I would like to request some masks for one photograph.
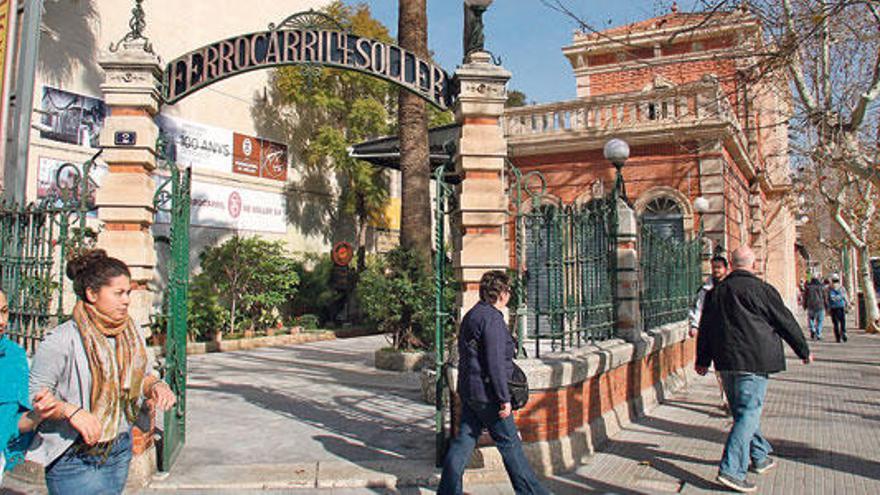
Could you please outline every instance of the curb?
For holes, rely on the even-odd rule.
[[[430,460],[394,460],[390,461],[365,461],[358,463],[346,461],[321,461],[310,463],[282,464],[253,464],[201,466],[186,473],[187,482],[176,482],[174,474],[153,477],[152,482],[144,489],[155,492],[171,492],[189,490],[271,490],[303,488],[325,489],[332,488],[382,488],[391,489],[416,486],[435,487],[439,482],[440,472]],[[476,484],[496,483],[507,480],[507,475],[503,468],[486,468],[466,471],[465,482]]]

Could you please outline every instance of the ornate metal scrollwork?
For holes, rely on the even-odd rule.
[[[115,43],[111,43],[109,50],[114,53],[118,51],[121,46],[125,43],[132,42],[139,40],[144,40],[143,50],[148,53],[155,54],[152,44],[144,34],[146,23],[145,12],[142,5],[143,0],[136,0],[136,4],[132,11],[132,17],[129,22],[130,31],[121,39]]]

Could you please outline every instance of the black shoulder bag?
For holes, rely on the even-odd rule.
[[[511,406],[512,410],[518,410],[522,408],[528,403],[529,397],[529,386],[527,376],[521,368],[513,360],[512,364],[513,368],[512,376],[508,381],[508,387],[511,399]],[[469,344],[476,352],[479,344],[476,339],[472,339]],[[489,377],[484,375],[482,380],[486,383],[489,383]],[[515,340],[516,349],[519,347]],[[525,348],[523,352],[525,355]]]

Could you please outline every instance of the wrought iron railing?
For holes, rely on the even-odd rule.
[[[640,304],[645,331],[651,330],[663,325],[687,319],[688,310],[701,284],[701,249],[702,243],[700,235],[690,241],[661,236],[648,225],[642,225],[639,250],[642,281]]]
[[[613,337],[615,324],[616,262],[616,190],[607,197],[600,197],[582,205],[564,205],[548,196],[543,176],[538,171],[524,174],[511,165],[512,175],[511,191],[515,218],[514,222],[516,283],[513,315],[521,345],[526,338],[534,340],[535,356],[539,357],[546,343],[551,351],[562,351]]]
[[[95,156],[80,168],[70,163],[63,164],[57,171],[49,195],[38,203],[23,205],[5,202],[0,203],[0,287],[7,296],[9,311],[8,335],[29,351],[33,351],[45,332],[68,317],[75,298],[65,280],[66,259],[71,251],[79,249],[94,239],[96,233],[87,227],[87,213],[91,207],[95,186],[91,179],[85,180],[94,164]]]

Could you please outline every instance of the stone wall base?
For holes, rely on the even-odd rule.
[[[687,387],[692,373],[689,369],[683,368],[668,376],[665,380],[642,392],[640,396],[616,407],[591,422],[588,426],[580,428],[568,436],[557,439],[523,443],[524,450],[530,463],[537,473],[547,476],[571,470],[584,462],[586,457],[603,448],[612,437],[662,403],[665,399],[679,390]],[[477,449],[470,467],[475,468],[504,469],[501,457],[494,445],[484,445]]]

